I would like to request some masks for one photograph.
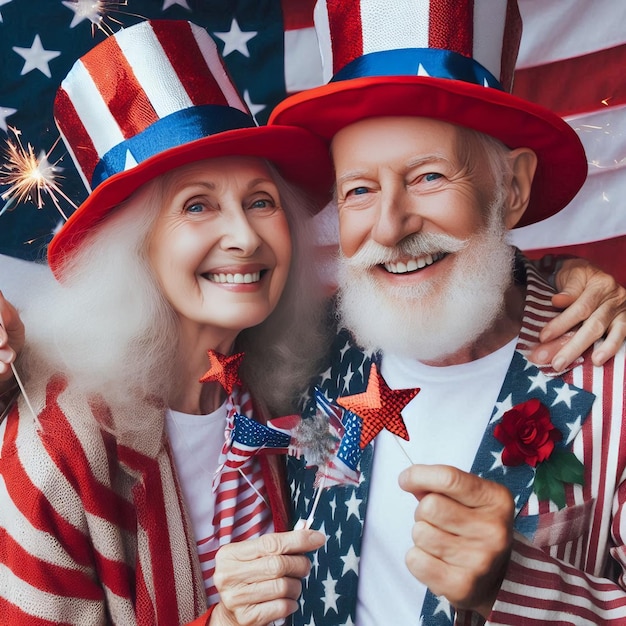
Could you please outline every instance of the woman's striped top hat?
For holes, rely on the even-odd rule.
[[[58,275],[65,256],[84,240],[86,234],[144,183],[176,167],[203,159],[236,155],[261,157],[270,160],[288,180],[300,186],[311,195],[318,210],[328,201],[332,182],[332,168],[325,143],[306,130],[290,127],[258,127],[232,81],[213,40],[203,28],[185,21],[143,21],[105,39],[75,63],[57,93],[54,110],[56,124],[90,194],[55,236],[48,247],[48,260],[53,271]]]
[[[270,117],[269,125],[291,125],[308,129],[330,142],[335,134],[347,125],[369,117],[396,116],[415,116],[432,118],[474,129],[497,138],[510,148],[528,147],[537,152],[538,162],[529,206],[518,226],[536,222],[558,212],[573,198],[586,179],[587,163],[582,145],[573,129],[558,116],[547,109],[511,95],[514,69],[521,35],[521,19],[516,0],[318,0],[315,10],[315,25],[328,84],[291,96],[278,105]]]

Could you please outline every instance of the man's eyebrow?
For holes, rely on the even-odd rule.
[[[439,163],[452,164],[452,161],[448,157],[438,153],[434,153],[426,155],[422,155],[408,160],[406,164],[409,168],[435,163]]]
[[[356,179],[362,177],[366,177],[366,170],[360,169],[362,170],[350,170],[344,173],[336,179],[336,184],[339,185],[344,182]]]
[[[452,161],[447,156],[437,153],[431,153],[433,154],[422,155],[409,159],[405,164],[408,169],[430,164],[444,164],[451,165]],[[337,185],[362,177],[368,177],[367,169],[355,169],[353,170],[349,170],[336,178]]]

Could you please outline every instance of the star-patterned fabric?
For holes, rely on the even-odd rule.
[[[369,484],[375,440],[358,453],[357,466],[359,485],[345,485],[323,490],[312,525],[327,536],[327,543],[313,555],[311,574],[304,580],[300,606],[293,619],[294,626],[321,626],[350,625],[355,624],[358,582],[358,573],[363,527],[366,517]],[[532,397],[539,399],[550,409],[553,423],[563,432],[563,441],[557,445],[568,448],[580,430],[594,400],[594,395],[567,383],[557,376],[545,374],[524,358],[526,349],[521,340],[511,362],[488,426],[474,461],[472,473],[507,485],[514,497],[517,515],[515,525],[518,531],[531,538],[537,529],[537,517],[518,515],[532,494],[534,470],[530,466],[504,467],[501,458],[503,446],[493,435],[493,429],[507,409]],[[339,398],[364,394],[372,371],[379,371],[380,355],[366,355],[354,344],[349,333],[344,330],[339,333],[333,348],[330,363],[317,382],[315,392],[303,412],[303,418],[310,418],[319,412],[320,399],[315,394],[322,394],[330,406],[339,407]],[[315,493],[315,467],[307,467],[306,459],[289,457],[288,474],[295,507],[295,519],[306,519]],[[417,606],[415,625],[448,626],[454,622],[455,612],[445,598],[436,597],[428,590],[420,613]],[[350,421],[353,411],[345,410],[342,418]],[[525,328],[520,335],[525,338]],[[355,428],[360,429],[358,419]]]

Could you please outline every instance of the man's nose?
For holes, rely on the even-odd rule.
[[[421,230],[423,226],[423,219],[419,212],[415,199],[410,197],[408,192],[402,184],[393,188],[381,190],[380,203],[374,224],[371,233],[371,238],[379,244],[389,247],[393,247],[408,236]]]

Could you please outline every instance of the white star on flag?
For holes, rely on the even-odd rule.
[[[7,4],[13,0],[0,0],[0,7],[6,4]],[[3,21],[2,15],[0,12],[0,23],[4,22]]]
[[[248,90],[244,90],[243,97],[244,100],[249,109],[252,116],[256,118],[257,113],[264,110],[266,107],[266,105],[253,103],[250,97]]]
[[[232,18],[231,27],[228,32],[214,32],[213,34],[224,42],[224,48],[222,52],[222,56],[225,57],[236,50],[247,57],[251,57],[246,43],[257,35],[257,31],[241,31],[236,18]]]
[[[15,46],[11,49],[24,58],[25,62],[20,75],[25,75],[31,71],[37,69],[49,78],[52,76],[48,65],[51,60],[61,55],[59,51],[46,50],[43,48],[39,34],[36,34],[31,48],[24,48]]]
[[[567,446],[569,446],[576,436],[580,430],[582,426],[582,416],[580,415],[571,423],[566,424],[570,430],[566,443]]]
[[[0,107],[0,128],[7,133],[8,127],[6,122],[6,118],[18,111],[12,108],[6,107]]]
[[[495,412],[490,421],[490,423],[493,423],[500,419],[504,413],[512,408],[512,394],[510,394],[501,402],[497,402],[495,406]]]
[[[541,389],[545,393],[547,393],[547,383],[549,379],[543,374],[539,372],[534,376],[529,376],[529,381],[531,381],[531,384],[528,390],[529,394],[533,389]]]
[[[557,395],[555,399],[552,404],[553,407],[560,402],[565,403],[568,408],[571,408],[571,399],[579,393],[576,390],[572,389],[565,383],[561,388],[557,390]]]
[[[102,4],[102,0],[65,0],[61,3],[75,13],[70,24],[70,28],[73,28],[85,20],[89,20],[93,25],[99,25],[103,17],[101,11],[105,10]]]
[[[191,9],[188,4],[186,0],[164,0],[162,10],[163,11],[172,6],[177,5],[182,7],[189,11],[191,11]]]

